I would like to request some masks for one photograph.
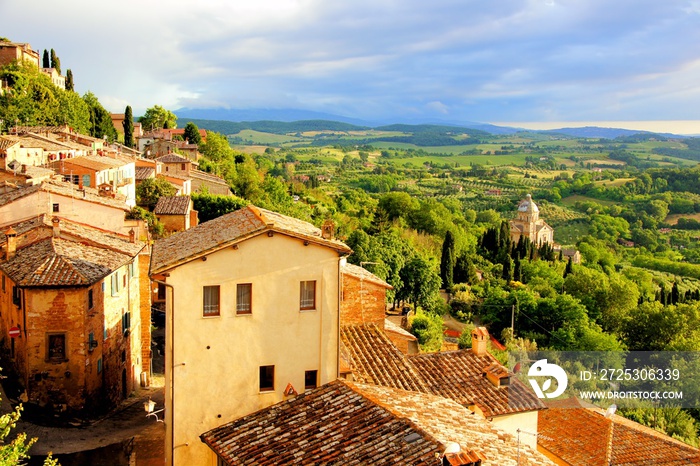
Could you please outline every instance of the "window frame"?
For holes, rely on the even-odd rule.
[[[65,362],[68,360],[67,355],[67,332],[50,332],[46,334],[46,362]],[[62,341],[62,347],[61,356],[57,356],[53,355],[52,347],[56,347],[55,342]]]
[[[252,283],[241,283],[236,285],[236,315],[252,315]],[[241,291],[247,289],[247,303],[243,303],[240,301],[241,295]],[[241,305],[244,305],[247,304],[247,309],[240,309]]]
[[[87,299],[88,311],[89,311],[93,310],[94,306],[94,291],[92,288],[88,289]]]
[[[307,311],[316,310],[316,280],[306,280],[300,282],[300,296],[299,305],[300,311]],[[309,304],[308,291],[307,287],[311,285],[308,284],[313,284],[313,298]]]
[[[219,317],[221,314],[221,294],[220,285],[204,285],[202,289],[203,298],[202,317],[206,318],[209,317]],[[208,295],[206,290],[216,290],[216,303],[207,303],[208,297],[210,298],[214,295]],[[211,306],[208,311],[207,306]],[[215,312],[213,306],[216,306]]]
[[[259,392],[263,393],[274,392],[275,378],[275,365],[267,365],[265,366],[259,366]],[[270,380],[272,381],[268,384],[263,385],[263,382]]]

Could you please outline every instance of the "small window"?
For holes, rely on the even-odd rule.
[[[130,319],[130,312],[125,312],[122,317],[122,327],[123,335],[127,336],[130,331],[131,326]]]
[[[59,212],[60,208],[59,203],[53,203],[52,207],[52,211],[55,213]]]
[[[237,289],[236,310],[237,314],[252,314],[252,284],[238,284]]]
[[[22,297],[21,290],[18,286],[13,286],[12,289],[12,301],[14,305],[20,308],[22,307]]]
[[[93,289],[89,289],[88,292],[88,309],[91,310],[93,309],[94,305],[94,300]]]
[[[305,371],[305,389],[312,389],[317,387],[318,386],[317,377],[317,370],[308,370],[310,371]]]
[[[185,171],[186,167],[185,168],[185,163],[182,163],[181,166],[181,170],[184,171]]]
[[[217,284],[216,286],[203,286],[203,317],[214,316],[220,316],[220,288]]]
[[[103,367],[103,363],[102,358],[99,358],[97,362],[97,372],[98,374],[102,372]]]
[[[315,299],[316,291],[316,281],[302,281],[300,285],[300,310],[311,310],[316,309],[316,303]]]
[[[123,282],[123,288],[126,288],[127,284],[127,276],[126,272],[123,276],[122,280]]]
[[[260,366],[259,373],[260,373],[259,384],[259,388],[261,392],[274,390],[274,364],[269,366]]]
[[[66,333],[56,333],[54,334],[48,334],[47,339],[47,359],[50,361],[66,361]]]
[[[119,291],[119,274],[117,270],[111,277],[111,295],[113,296],[117,296]]]

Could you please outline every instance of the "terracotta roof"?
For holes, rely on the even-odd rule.
[[[402,335],[402,336],[412,340],[418,340],[415,336],[400,326],[391,321],[390,319],[386,318],[384,322],[384,332],[391,332]]]
[[[0,195],[0,206],[4,205],[41,190],[55,194],[104,205],[127,211],[131,210],[125,203],[124,197],[120,195],[114,198],[105,196],[99,196],[97,189],[86,187],[79,191],[77,186],[71,183],[57,180],[48,180],[36,185],[19,188]]]
[[[339,252],[347,254],[352,251],[344,243],[334,240],[328,240],[321,237],[321,230],[309,223],[277,213],[256,207],[251,204],[245,207],[166,238],[158,241],[154,245],[151,264],[151,273],[159,273],[202,256],[264,232],[270,230],[296,237],[337,250]]]
[[[137,240],[132,244],[127,236],[71,221],[58,217],[60,221],[59,226],[62,238],[67,239],[89,245],[99,247],[132,256],[137,255],[144,248],[146,244]],[[46,214],[43,214],[18,222],[3,225],[0,229],[0,244],[6,243],[5,231],[9,226],[15,230],[19,236],[38,228],[42,228],[52,234],[53,230],[53,226],[52,217]]]
[[[10,136],[0,136],[0,150],[4,150],[17,144],[20,142],[20,139],[16,137]]]
[[[162,163],[192,163],[192,161],[186,158],[174,153],[173,153],[157,158],[156,161]]]
[[[377,276],[362,267],[349,263],[345,263],[342,268],[342,273],[355,277],[362,280],[372,282],[388,289],[393,289],[393,287]]]
[[[488,417],[542,409],[546,406],[521,382],[513,377],[509,386],[496,387],[485,376],[485,369],[497,360],[488,353],[482,356],[477,356],[470,350],[456,351],[410,355],[409,359],[423,379],[431,392],[452,399],[465,406],[476,405]]]
[[[186,215],[189,213],[191,200],[190,196],[165,196],[160,198],[154,210],[154,214],[159,215]]]
[[[372,323],[352,326],[341,326],[340,331],[341,342],[343,346],[342,353],[357,380],[362,382],[389,387],[431,393],[427,385],[411,363],[389,339],[382,330]]]
[[[193,179],[199,180],[206,183],[216,183],[226,185],[228,188],[228,185],[224,179],[218,176],[199,170],[194,169],[189,172],[190,177]]]
[[[399,416],[408,418],[418,426],[443,444],[454,442],[459,444],[464,455],[470,452],[484,456],[483,465],[554,465],[549,459],[525,445],[521,444],[518,451],[517,439],[511,435],[500,430],[482,416],[471,411],[453,400],[434,395],[406,391],[384,387],[356,384],[357,390],[365,396]]]
[[[155,172],[155,168],[145,167],[136,167],[135,170],[135,179],[138,180],[142,180],[150,178],[152,178]]]
[[[48,151],[67,151],[73,149],[73,147],[65,143],[59,142],[36,134],[26,133],[20,136],[19,135],[21,147],[26,148],[39,148]]]
[[[206,432],[200,437],[226,464],[346,464],[350,465],[383,464],[433,465],[437,463],[436,457],[444,452],[448,442],[458,442],[462,447],[462,453],[485,458],[483,465],[516,465],[517,444],[489,427],[488,423],[451,401],[423,394],[357,384],[337,380],[328,384]],[[549,461],[531,450],[521,446],[522,465],[552,465]],[[478,446],[489,452],[475,451]]]
[[[660,464],[671,466],[677,466],[691,464],[700,464],[700,450],[652,429],[617,415],[606,418],[602,409],[585,407],[574,398],[547,402],[548,409],[538,412],[538,445],[571,465],[612,464],[619,466],[639,466],[651,464]]]
[[[407,419],[398,417],[388,410],[371,401],[346,383],[336,381],[204,433],[200,438],[228,464],[341,464],[354,465],[377,464],[435,464],[435,453],[441,453],[442,447],[436,440],[419,429]]]
[[[75,157],[53,162],[52,165],[55,167],[60,167],[63,165],[73,165],[93,170],[99,171],[117,168],[124,166],[125,164],[111,157],[99,156],[81,156],[79,157]]]
[[[16,255],[10,260],[0,265],[0,267],[17,285],[27,287],[54,286],[84,286],[93,284],[131,260],[130,256],[109,250],[59,238],[50,237],[17,250]]]

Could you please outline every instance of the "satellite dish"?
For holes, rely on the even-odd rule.
[[[611,404],[613,405],[610,405],[605,414],[606,419],[607,418],[611,418],[615,413],[617,409],[617,408],[616,404]]]

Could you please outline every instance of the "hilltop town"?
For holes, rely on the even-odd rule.
[[[647,416],[646,404],[614,410],[573,396],[554,400],[538,397],[508,354],[545,349],[576,351],[700,351],[700,281],[696,214],[700,209],[700,176],[693,142],[664,141],[648,135],[639,142],[665,151],[647,160],[629,147],[640,141],[598,141],[527,135],[497,136],[445,128],[302,128],[270,123],[218,133],[199,120],[178,128],[176,114],[156,105],[135,122],[131,109],[109,114],[89,92],[81,98],[73,89],[73,76],[63,76],[55,52],[40,54],[27,44],[0,39],[0,334],[4,397],[15,406],[23,404],[25,422],[89,433],[97,421],[124,414],[148,422],[124,464],[180,465],[297,464],[590,465],[700,464],[696,413],[676,407]],[[113,429],[100,446],[132,442],[133,429]],[[24,100],[25,90],[38,90],[54,98]],[[427,152],[421,140],[459,153]],[[580,380],[576,380],[578,390],[601,388]],[[506,166],[492,162],[510,156]],[[31,457],[49,452],[29,450]]]

